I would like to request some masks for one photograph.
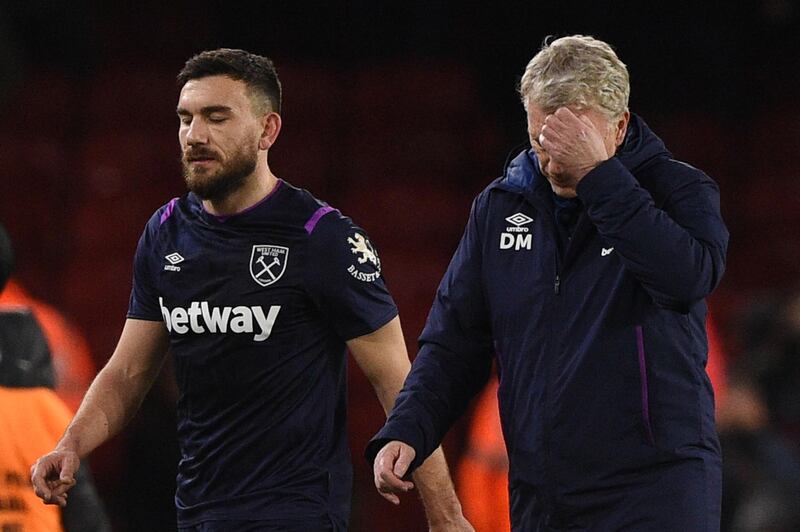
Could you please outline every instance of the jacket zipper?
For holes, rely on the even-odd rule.
[[[554,290],[554,294],[559,296],[561,285],[561,276],[562,262],[561,251],[556,244],[555,259],[555,269]]]

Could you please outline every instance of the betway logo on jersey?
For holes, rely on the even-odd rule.
[[[253,340],[260,342],[266,340],[270,335],[281,306],[276,305],[270,306],[266,314],[261,306],[210,307],[208,302],[204,301],[199,302],[195,301],[191,302],[188,308],[176,307],[169,309],[163,304],[163,298],[159,296],[159,304],[167,329],[178,334],[197,333],[254,333]]]
[[[504,219],[512,225],[506,227],[506,232],[500,233],[500,249],[502,250],[514,248],[514,250],[526,249],[530,250],[532,245],[532,236],[529,228],[525,226],[533,221],[531,217],[519,212]]]

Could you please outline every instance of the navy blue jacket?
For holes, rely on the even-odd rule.
[[[623,487],[633,471],[646,471],[681,457],[709,457],[719,465],[719,448],[714,424],[713,393],[706,372],[707,348],[705,299],[723,275],[728,234],[720,214],[718,186],[700,170],[673,159],[661,140],[634,114],[624,142],[615,157],[600,164],[580,181],[576,191],[582,207],[571,239],[560,240],[552,191],[531,151],[522,152],[509,163],[504,176],[491,183],[475,200],[462,240],[441,283],[420,341],[420,350],[388,421],[366,449],[369,461],[389,439],[408,442],[417,452],[412,469],[430,454],[487,379],[494,354],[500,375],[499,400],[503,430],[509,455],[512,514],[515,489],[523,486],[564,505],[582,494]]]

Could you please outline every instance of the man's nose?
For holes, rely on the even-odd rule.
[[[203,120],[195,119],[188,125],[186,133],[186,140],[187,144],[191,145],[204,144],[208,142],[208,129]]]

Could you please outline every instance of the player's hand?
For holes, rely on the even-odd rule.
[[[75,475],[81,462],[75,452],[67,450],[56,450],[41,457],[31,468],[31,480],[35,493],[47,504],[57,504],[63,508],[67,503],[67,492],[76,484]]]
[[[400,500],[397,494],[407,492],[414,488],[414,483],[401,478],[406,474],[411,463],[415,457],[416,453],[412,447],[400,441],[391,441],[384,446],[376,456],[373,467],[375,485],[380,494],[386,499],[396,505],[400,505]]]
[[[586,174],[604,161],[614,155],[608,153],[604,140],[604,133],[584,114],[578,116],[566,107],[561,107],[546,117],[538,140],[553,162],[563,170],[557,175],[551,176],[561,188],[573,189]]]

